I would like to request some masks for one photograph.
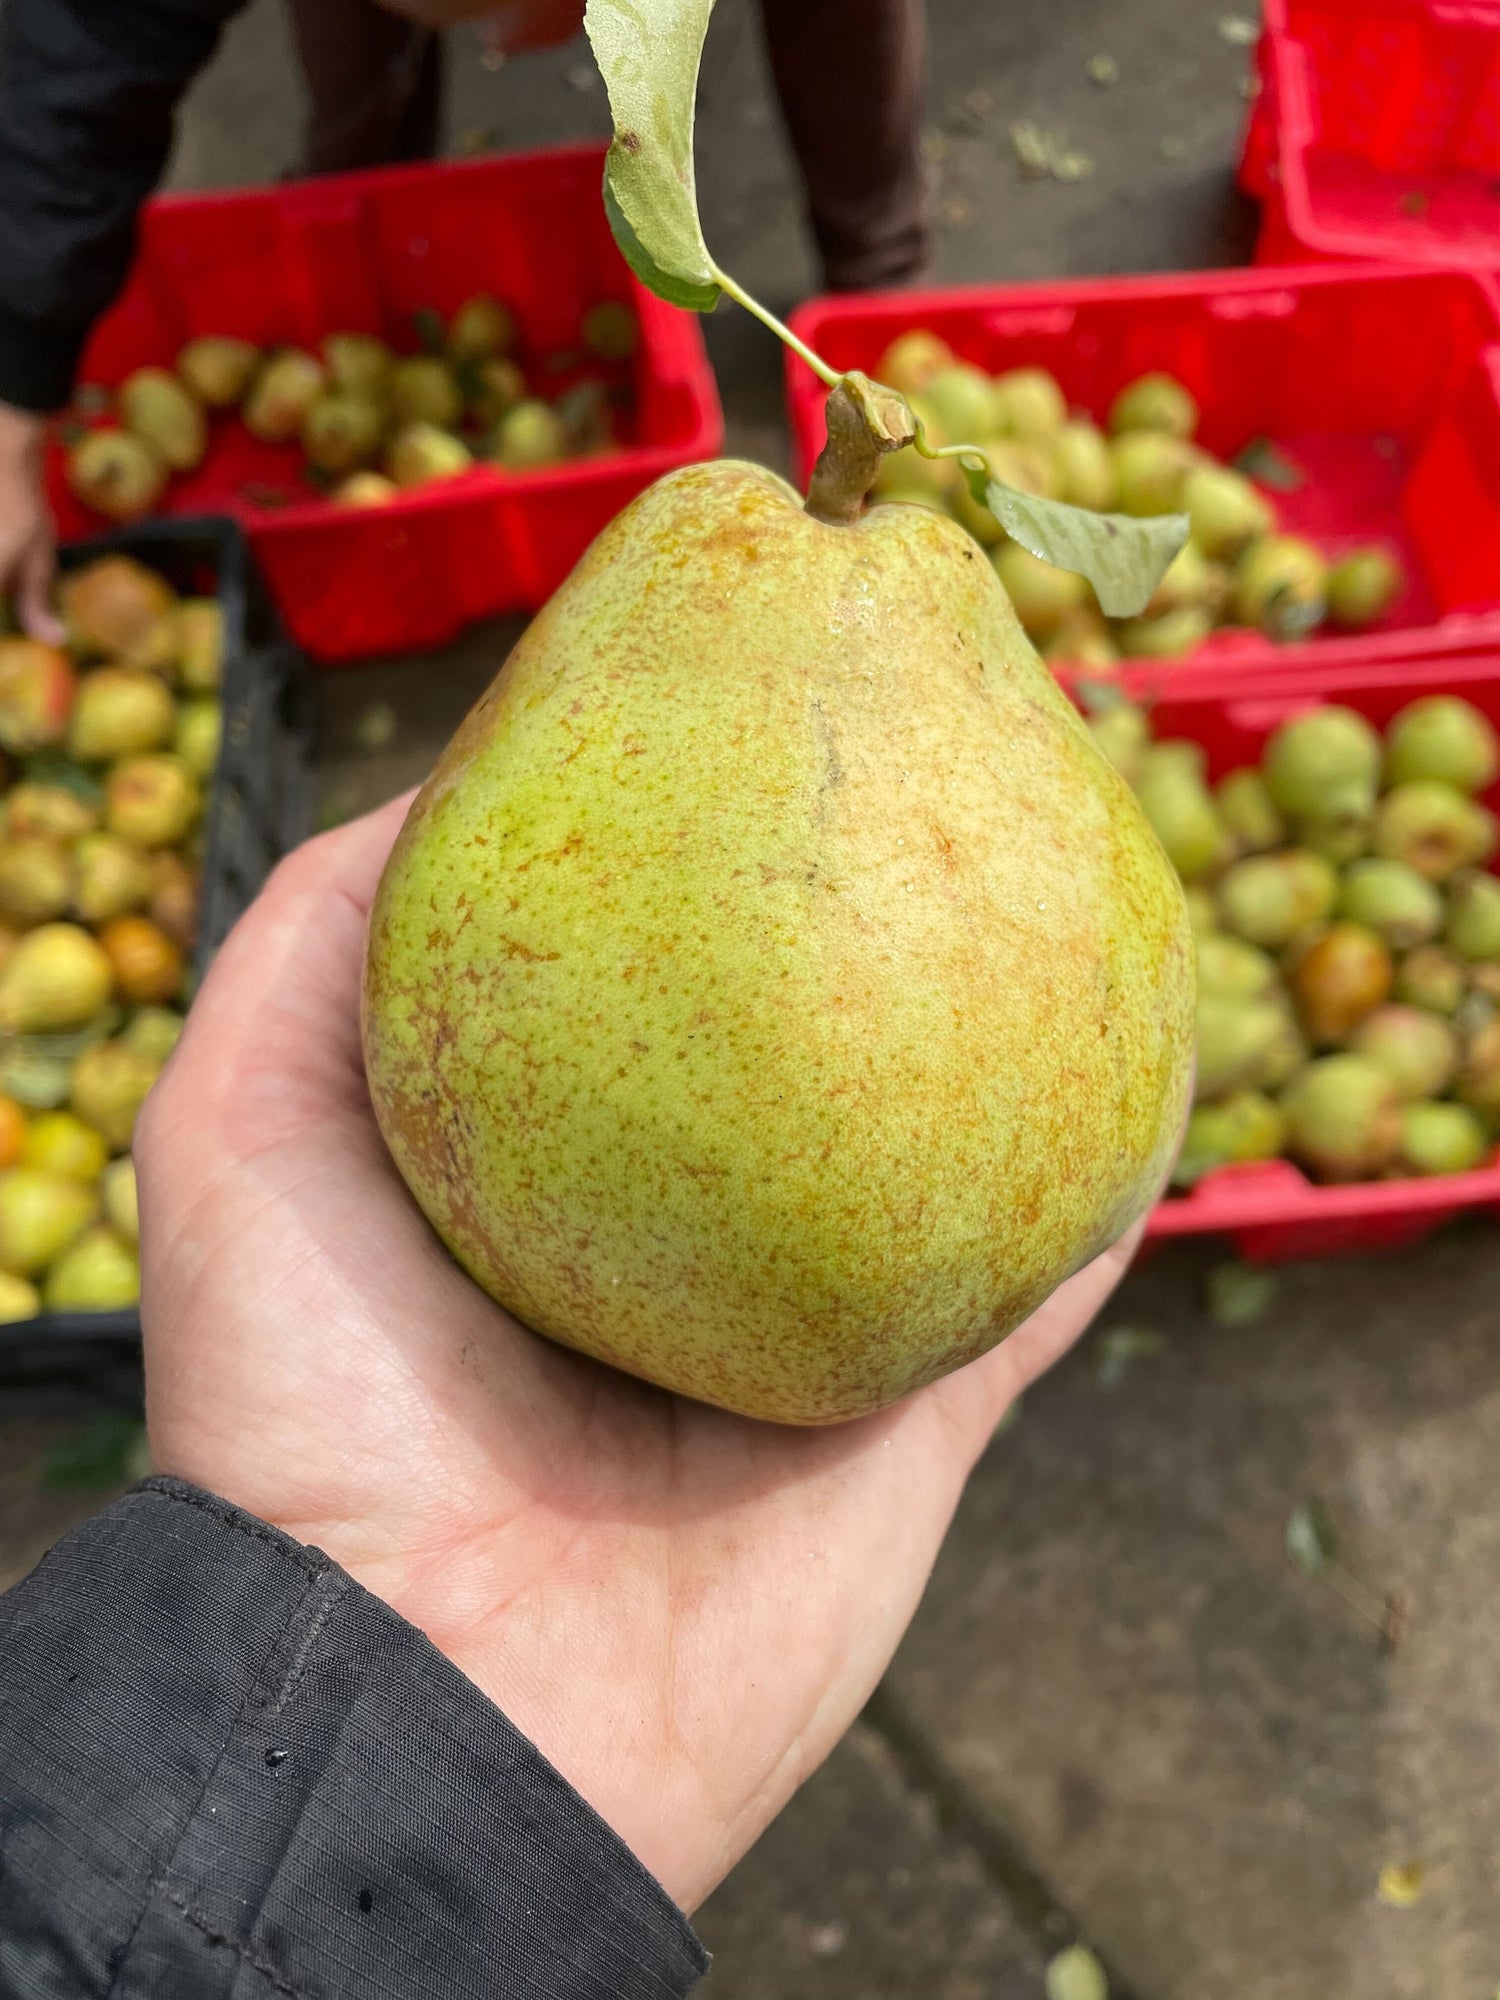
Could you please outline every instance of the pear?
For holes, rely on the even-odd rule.
[[[103,1135],[114,1151],[124,1151],[129,1147],[139,1109],[163,1066],[160,1058],[119,1038],[90,1045],[81,1052],[73,1069],[70,1088],[71,1109]]]
[[[137,915],[123,915],[104,926],[97,939],[110,963],[116,995],[128,1005],[161,1005],[179,997],[185,972],[185,961],[181,949],[150,919]]]
[[[147,1004],[134,1013],[121,1038],[130,1046],[151,1055],[157,1062],[164,1064],[175,1048],[185,1025],[184,1017],[175,1009],[155,1004]]]
[[[70,845],[96,830],[101,816],[90,798],[82,797],[65,785],[23,781],[13,787],[1,808],[5,833],[17,838],[39,837]]]
[[[608,362],[621,362],[630,358],[639,343],[639,324],[633,308],[623,300],[605,300],[588,309],[583,316],[581,330],[584,345],[595,357]]]
[[[508,352],[515,344],[516,332],[514,318],[506,306],[490,294],[478,294],[465,301],[455,313],[448,330],[447,345],[450,356],[457,362],[479,361]]]
[[[125,758],[111,769],[106,784],[106,823],[111,833],[145,848],[171,845],[184,838],[196,822],[201,804],[200,788],[179,757],[171,753],[161,752]]]
[[[363,470],[354,473],[335,489],[332,498],[337,505],[359,508],[376,508],[386,506],[398,498],[401,490],[393,480],[384,474],[371,470]]]
[[[927,385],[926,394],[942,428],[950,436],[960,441],[973,441],[995,428],[991,420],[993,395],[990,379],[982,370],[970,364],[958,362],[938,372]]]
[[[1181,439],[1190,439],[1196,431],[1199,413],[1196,401],[1188,389],[1168,373],[1154,372],[1142,376],[1122,389],[1111,405],[1108,421],[1112,434],[1142,431],[1161,433]]]
[[[110,832],[91,832],[78,841],[73,854],[72,909],[86,924],[100,924],[146,906],[152,891],[152,869],[146,852]]]
[[[1117,488],[1115,468],[1105,436],[1093,424],[1082,420],[1065,423],[1049,441],[1058,497],[1069,503],[1098,511],[1111,509],[1116,502]]]
[[[174,620],[179,676],[182,687],[192,693],[210,693],[218,689],[222,676],[223,636],[223,615],[221,606],[212,598],[188,598],[177,607]]]
[[[1275,527],[1275,510],[1255,486],[1240,473],[1220,465],[1202,465],[1189,472],[1182,486],[1182,503],[1189,516],[1193,541],[1205,557],[1233,560],[1250,542],[1271,534]]]
[[[65,577],[60,589],[60,609],[71,647],[83,658],[135,658],[156,642],[156,636],[178,607],[177,597],[161,576],[130,556],[117,554],[98,558]]]
[[[1192,448],[1176,437],[1155,430],[1130,431],[1111,440],[1110,453],[1119,509],[1128,515],[1144,517],[1170,513],[1180,505],[1185,482],[1195,462]]]
[[[1376,933],[1354,923],[1334,922],[1297,955],[1291,981],[1303,1025],[1315,1047],[1339,1046],[1345,1043],[1358,1025],[1387,999],[1393,980],[1393,967],[1388,948]]]
[[[139,1242],[139,1215],[136,1176],[133,1162],[128,1156],[112,1161],[104,1170],[101,1187],[105,1217],[118,1236],[133,1246]]]
[[[1393,1080],[1403,1100],[1409,1102],[1443,1093],[1450,1086],[1458,1065],[1460,1050],[1458,1035],[1452,1025],[1440,1015],[1406,1004],[1395,1003],[1377,1008],[1358,1025],[1350,1039],[1350,1049],[1377,1063]]]
[[[1444,904],[1440,893],[1432,883],[1402,862],[1372,858],[1357,860],[1341,878],[1338,913],[1379,933],[1394,950],[1409,951],[1435,937],[1444,923]]]
[[[1075,573],[1044,562],[1017,543],[1007,540],[993,552],[993,567],[1028,635],[1036,642],[1053,637],[1067,616],[1085,605],[1090,594],[1087,580]]]
[[[265,363],[254,382],[243,410],[245,424],[254,436],[269,443],[288,443],[300,436],[310,411],[327,387],[327,372],[315,357],[299,349],[282,349]]]
[[[69,906],[74,874],[66,850],[56,841],[34,838],[0,840],[0,916],[9,924],[27,926],[47,922],[62,915]]]
[[[1470,703],[1452,695],[1425,696],[1407,705],[1394,717],[1387,731],[1386,778],[1391,786],[1410,780],[1439,781],[1471,794],[1486,790],[1500,769],[1500,744],[1490,720]]]
[[[485,427],[493,427],[514,407],[526,398],[526,384],[524,374],[515,362],[503,356],[496,356],[479,363],[465,379],[468,408],[474,420]]]
[[[1178,658],[1194,651],[1210,637],[1214,629],[1212,613],[1200,606],[1182,606],[1160,614],[1121,621],[1115,632],[1120,654],[1127,658]]]
[[[1284,820],[1272,800],[1260,772],[1250,768],[1241,768],[1228,773],[1217,787],[1216,798],[1221,816],[1242,853],[1261,853],[1276,849],[1284,843],[1286,832]]]
[[[337,390],[320,396],[309,412],[302,430],[302,445],[310,464],[333,475],[347,474],[367,465],[377,454],[385,421],[382,409],[375,401]]]
[[[0,1032],[11,1034],[62,1032],[82,1027],[102,1009],[109,996],[112,976],[108,957],[100,945],[80,926],[53,922],[30,932],[21,940],[0,977]]]
[[[452,477],[469,469],[473,461],[467,447],[455,436],[430,423],[407,424],[392,437],[386,453],[386,473],[397,487],[413,487]]]
[[[1379,1065],[1358,1054],[1337,1054],[1313,1060],[1296,1078],[1282,1098],[1291,1152],[1323,1180],[1339,1182],[1374,1177],[1394,1163],[1401,1144],[1402,1106],[1395,1084]]]
[[[567,456],[568,438],[562,418],[540,399],[527,399],[510,409],[501,420],[493,439],[493,456],[501,465],[513,470],[535,469],[559,463]]]
[[[1462,1173],[1480,1165],[1491,1146],[1482,1118],[1466,1106],[1452,1103],[1415,1102],[1406,1106],[1402,1112],[1400,1160],[1402,1172],[1423,1176]]]
[[[196,940],[200,883],[198,873],[175,852],[163,851],[150,856],[151,880],[147,905],[152,921],[185,952],[191,951]]]
[[[1126,787],[1027,641],[983,554],[954,522],[918,507],[874,507],[846,526],[818,519],[767,469],[723,460],[669,474],[618,515],[528,629],[419,794],[385,869],[370,920],[362,1022],[371,1098],[396,1162],[434,1227],[473,1277],[534,1329],[667,1388],[761,1418],[823,1424],[877,1409],[986,1350],[1148,1207],[1166,1173],[1188,1104],[1193,947],[1181,890]]]
[[[1327,567],[1321,554],[1306,540],[1292,536],[1271,535],[1250,544],[1238,563],[1235,580],[1234,614],[1240,623],[1257,627],[1279,643],[1303,639],[1322,621],[1326,608]]]
[[[1067,404],[1059,385],[1049,372],[1036,366],[1010,370],[994,378],[990,392],[990,428],[998,434],[1024,441],[1040,442],[1052,439],[1067,422]]]
[[[944,369],[953,365],[955,358],[947,342],[934,333],[919,328],[897,337],[882,354],[874,372],[876,379],[907,396],[925,390],[933,378]]]
[[[139,1263],[135,1250],[104,1225],[98,1224],[85,1230],[59,1257],[43,1279],[42,1294],[45,1307],[51,1312],[100,1312],[125,1309],[136,1304],[140,1293]]]
[[[108,1161],[108,1151],[101,1135],[70,1111],[55,1110],[41,1113],[32,1122],[26,1136],[21,1158],[22,1164],[88,1183],[99,1181]]]
[[[0,748],[19,757],[57,744],[65,737],[76,696],[76,677],[68,655],[59,648],[22,636],[0,637]]]
[[[158,674],[125,667],[102,667],[82,677],[70,719],[67,742],[70,754],[81,763],[111,763],[123,757],[160,749],[171,740],[175,723],[175,709],[171,693]]]
[[[0,1270],[14,1277],[34,1277],[61,1255],[98,1214],[99,1200],[93,1189],[67,1177],[28,1167],[16,1167],[0,1175]]]
[[[1362,631],[1376,624],[1385,616],[1405,585],[1405,576],[1400,562],[1387,551],[1378,547],[1356,551],[1332,567],[1327,578],[1327,602],[1330,621],[1345,630]]]
[[[204,785],[208,783],[217,765],[222,736],[222,712],[220,703],[212,699],[200,699],[182,704],[178,712],[173,745],[175,752],[192,775]]]
[[[167,487],[168,466],[152,446],[129,430],[102,428],[87,433],[69,452],[65,474],[71,491],[87,507],[112,519],[129,522],[151,513]]]
[[[179,351],[176,362],[177,374],[198,403],[210,409],[221,410],[233,408],[242,400],[260,363],[260,349],[248,341],[228,336],[204,336],[190,341]]]
[[[394,356],[385,342],[375,336],[349,332],[337,332],[326,336],[322,344],[322,353],[331,390],[378,406],[383,405],[389,392]]]
[[[194,469],[203,459],[207,444],[207,426],[204,410],[174,374],[162,368],[148,367],[136,370],[120,385],[119,410],[126,427],[149,444],[172,471],[185,472]]]
[[[391,377],[390,392],[392,414],[398,424],[427,424],[443,429],[457,424],[462,414],[462,396],[452,368],[442,359],[431,356],[415,356],[398,361]]]

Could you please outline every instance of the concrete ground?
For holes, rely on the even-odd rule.
[[[1202,1310],[1203,1273],[1221,1250],[1176,1250],[1134,1273],[1101,1323],[1160,1335],[1160,1347],[1112,1379],[1096,1333],[1040,1387],[979,1468],[912,1631],[867,1717],[699,1917],[719,1961],[706,1990],[716,2000],[1028,2000],[1059,1945],[1085,1936],[1109,1968],[1113,1994],[1143,2000],[1491,2000],[1500,1985],[1500,1530],[1492,1493],[1500,1446],[1500,1248],[1489,1223],[1473,1223],[1396,1257],[1290,1269],[1262,1321],[1229,1330]],[[1236,262],[1248,256],[1254,218],[1230,187],[1248,57],[1231,0],[932,2],[930,150],[940,222],[938,272],[951,281]],[[720,259],[773,304],[788,304],[813,281],[748,0],[721,0],[705,63],[699,147],[705,230]],[[340,817],[418,775],[501,659],[514,627],[478,630],[421,676],[388,661],[325,679],[324,805]],[[298,107],[280,15],[259,3],[237,25],[185,115],[174,178],[197,185],[279,172],[295,155]],[[460,39],[451,98],[454,148],[604,132],[604,96],[579,47],[490,73]],[[0,1428],[0,1583],[20,1573],[89,1501],[41,1491],[37,1474],[58,1425]],[[735,448],[783,464],[778,353],[754,324],[724,311],[708,325]],[[1020,179],[1007,134],[1018,118],[1059,130],[1094,159],[1093,175],[1068,185]],[[1338,1534],[1338,1565],[1305,1577],[1283,1553],[1288,1518],[1317,1496]],[[396,744],[375,756],[360,748],[374,703],[397,710]],[[1114,56],[1119,81],[1101,90],[1085,72],[1096,54]]]

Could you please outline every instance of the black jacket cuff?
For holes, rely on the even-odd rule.
[[[0,1599],[0,1992],[136,2000],[235,2000],[253,1990],[314,2000],[678,2000],[696,1984],[708,1960],[681,1913],[604,1823],[486,1698],[416,1630],[324,1556],[198,1489],[160,1478],[145,1483],[57,1545],[30,1576]]]
[[[60,325],[28,319],[0,302],[0,401],[42,415],[60,410],[70,399],[82,352],[91,329],[87,322],[77,325]]]

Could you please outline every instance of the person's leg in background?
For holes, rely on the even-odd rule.
[[[292,29],[310,100],[302,172],[321,174],[435,157],[441,121],[444,60],[442,34],[386,11],[373,0],[288,0]]]
[[[924,99],[925,27],[923,0],[761,0],[770,65],[791,140],[806,184],[809,217],[830,290],[860,290],[909,283],[926,275],[931,251],[920,140]]]

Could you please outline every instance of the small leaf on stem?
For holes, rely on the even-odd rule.
[[[1178,514],[1141,518],[1097,512],[1017,491],[992,477],[987,467],[964,460],[964,469],[974,500],[989,510],[1016,542],[1043,561],[1085,576],[1093,587],[1101,608],[1107,616],[1129,617],[1142,613],[1166,570],[1188,538],[1188,517]]]
[[[607,90],[615,130],[605,167],[604,198],[608,219],[622,253],[643,283],[673,304],[699,311],[711,310],[719,294],[717,275],[703,240],[698,216],[693,156],[695,96],[702,46],[714,0],[588,0],[584,23]]]

